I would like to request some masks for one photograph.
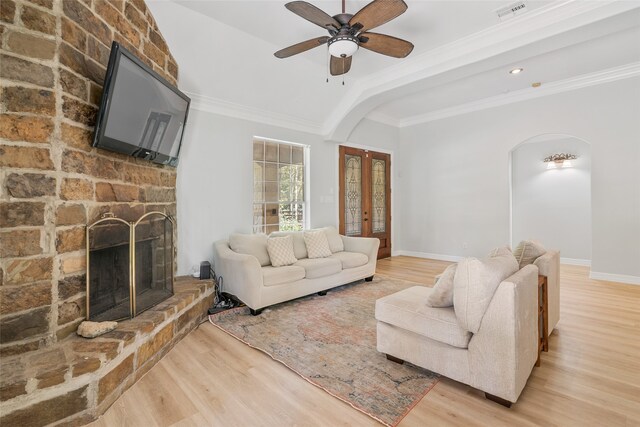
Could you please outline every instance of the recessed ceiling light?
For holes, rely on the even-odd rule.
[[[523,70],[523,68],[515,68],[509,71],[510,74],[515,74],[513,75],[521,73]]]

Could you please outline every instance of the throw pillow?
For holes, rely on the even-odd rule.
[[[453,306],[454,277],[457,268],[457,264],[454,264],[447,267],[438,280],[427,300],[427,304],[432,307],[442,308],[443,307],[449,307]]]
[[[503,246],[505,247],[499,247],[492,250],[488,255],[488,257],[504,256],[508,255],[512,255],[512,253],[509,247],[507,246]]]
[[[272,266],[277,267],[291,265],[298,261],[294,254],[293,242],[292,235],[281,237],[270,237],[267,241],[267,248],[271,261]]]
[[[344,251],[344,244],[342,239],[336,228],[329,226],[330,227],[325,227],[320,230],[324,230],[327,237],[330,249],[332,253],[335,253]]]
[[[267,236],[264,234],[239,234],[235,233],[230,235],[229,240],[229,246],[234,252],[242,254],[251,255],[257,258],[261,266],[265,266],[270,264],[269,255],[267,249]]]
[[[519,265],[520,270],[525,266],[531,264],[539,257],[546,253],[546,249],[539,243],[535,241],[528,240],[526,241],[521,241],[515,249],[513,253]]]
[[[316,230],[314,231],[305,231],[304,234],[305,246],[306,244],[309,259],[319,258],[323,258],[328,257],[332,255],[329,245],[327,237],[324,230]]]
[[[512,253],[491,257],[484,260],[473,258],[467,258],[459,262],[454,279],[453,304],[458,324],[465,330],[474,333],[478,332],[483,317],[491,301],[496,290],[502,281],[518,271],[518,264]]]

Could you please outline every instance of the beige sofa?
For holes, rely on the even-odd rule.
[[[380,299],[376,301],[375,316],[377,320],[377,349],[391,360],[398,362],[407,361],[484,391],[488,398],[507,406],[516,401],[523,389],[537,359],[538,337],[538,289],[537,285],[538,267],[532,264],[518,270],[517,262],[509,271],[516,271],[505,279],[497,282],[495,293],[484,295],[485,312],[474,308],[470,313],[463,313],[463,303],[458,306],[457,283],[460,266],[455,276],[454,304],[458,307],[434,308],[425,303],[433,289],[422,286],[412,287]],[[460,321],[461,317],[474,319],[475,324],[472,328]]]
[[[323,228],[327,235],[332,253],[330,257],[309,259],[304,241],[303,232],[279,232],[270,234],[277,237],[288,235],[293,236],[294,253],[298,261],[292,265],[277,267],[271,266],[265,247],[253,247],[243,251],[259,254],[257,256],[232,250],[229,240],[222,240],[214,243],[214,268],[217,275],[223,277],[223,290],[236,296],[250,308],[252,314],[258,315],[263,308],[279,303],[315,293],[324,294],[329,289],[363,279],[371,281],[375,273],[379,243],[377,238],[346,237],[339,234],[334,227]],[[266,237],[255,245],[266,245]]]

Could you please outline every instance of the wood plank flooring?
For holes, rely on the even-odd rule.
[[[587,267],[563,266],[561,270],[561,321],[549,340],[550,351],[542,354],[542,367],[535,368],[518,402],[508,409],[485,399],[483,393],[444,377],[400,423],[400,427],[457,425],[528,426],[538,425],[575,426],[640,426],[640,286],[589,280]],[[184,339],[141,380],[125,393],[93,426],[376,426],[375,421],[312,385],[266,355],[243,344],[208,323],[204,323]],[[431,285],[434,278],[450,263],[407,257],[394,257],[379,261],[377,270],[379,274]]]

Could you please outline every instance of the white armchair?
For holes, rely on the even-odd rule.
[[[425,304],[433,288],[416,286],[380,299],[376,303],[377,335],[377,349],[391,360],[398,362],[407,361],[484,391],[487,398],[507,406],[516,401],[523,389],[537,359],[538,331],[537,266],[529,265],[518,271],[500,283],[492,298],[476,333],[467,332],[459,326],[453,307],[434,308]]]

